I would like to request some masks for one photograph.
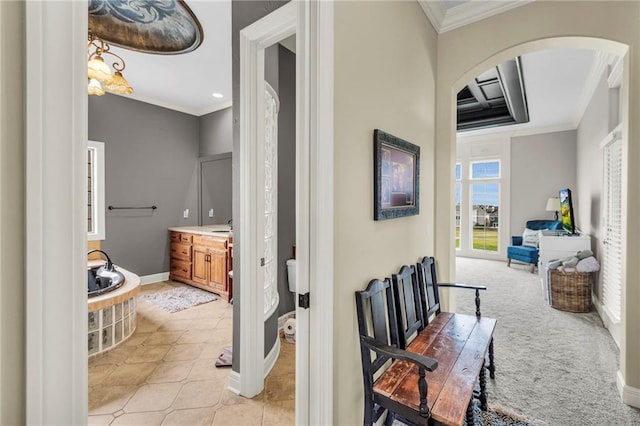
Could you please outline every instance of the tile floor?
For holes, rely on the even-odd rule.
[[[144,286],[138,300],[138,321],[135,333],[124,343],[112,350],[89,360],[89,425],[98,425],[288,425],[294,425],[295,346],[282,340],[280,356],[265,382],[265,390],[253,399],[245,399],[227,390],[230,367],[216,368],[214,364],[222,348],[232,344],[232,306],[221,300],[208,303],[174,313],[169,313],[142,300],[141,295],[167,290],[183,284],[172,282],[162,282]]]

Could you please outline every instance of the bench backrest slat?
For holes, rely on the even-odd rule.
[[[400,348],[406,348],[412,336],[424,328],[423,319],[417,275],[415,266],[408,266],[404,265],[401,269],[398,274],[393,274],[392,279],[396,309],[396,314],[399,318],[398,325],[398,332]]]
[[[391,281],[389,278],[382,280],[377,279],[370,281],[366,289],[355,293],[358,321],[359,335],[371,337],[386,345],[399,347],[399,342],[396,311]],[[361,354],[364,386],[365,392],[365,424],[372,424],[382,412],[377,410],[373,401],[373,388],[374,378],[380,369],[387,368],[388,356],[379,356],[361,343]]]
[[[433,315],[441,312],[437,279],[435,260],[433,257],[425,257],[416,265],[417,271],[422,312],[424,325],[426,326]]]

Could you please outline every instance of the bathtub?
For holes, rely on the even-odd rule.
[[[126,341],[134,333],[136,326],[136,296],[140,291],[140,277],[120,267],[116,266],[117,270],[125,276],[125,284],[113,291],[88,299],[88,356],[92,357],[103,353]],[[90,267],[95,265],[95,261],[88,263]]]

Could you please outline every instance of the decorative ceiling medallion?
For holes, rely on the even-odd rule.
[[[195,15],[183,0],[89,0],[89,31],[104,40],[114,45],[129,49],[147,53],[162,54],[177,54],[186,53],[194,50],[202,43],[204,36],[201,25]]]

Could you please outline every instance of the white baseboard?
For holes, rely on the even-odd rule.
[[[169,272],[163,272],[165,273],[160,273],[143,276],[140,277],[141,283],[141,285],[146,285],[169,280]]]
[[[229,375],[229,381],[228,390],[238,395],[240,395],[240,385],[241,381],[240,378],[240,374],[232,370]]]
[[[291,311],[284,314],[278,318],[278,330],[282,330],[287,319],[291,318],[295,318],[295,310],[293,311]]]
[[[274,345],[269,353],[264,360],[264,379],[266,377],[274,366],[278,358],[280,351],[281,346],[280,342],[280,338],[278,336]]]
[[[621,329],[620,322],[613,321],[610,314],[608,309],[603,305],[596,295],[592,291],[592,297],[593,303],[602,321],[604,326],[609,332],[619,349],[620,347],[620,341]]]
[[[279,356],[281,346],[279,337],[275,343],[268,355],[264,359],[264,377],[266,377],[274,366]],[[241,378],[240,374],[232,370],[229,375],[229,382],[228,389],[235,394],[240,395],[240,388]]]
[[[640,409],[640,388],[636,388],[626,385],[623,376],[619,370],[617,373],[617,387],[620,394],[622,398],[623,403]]]

